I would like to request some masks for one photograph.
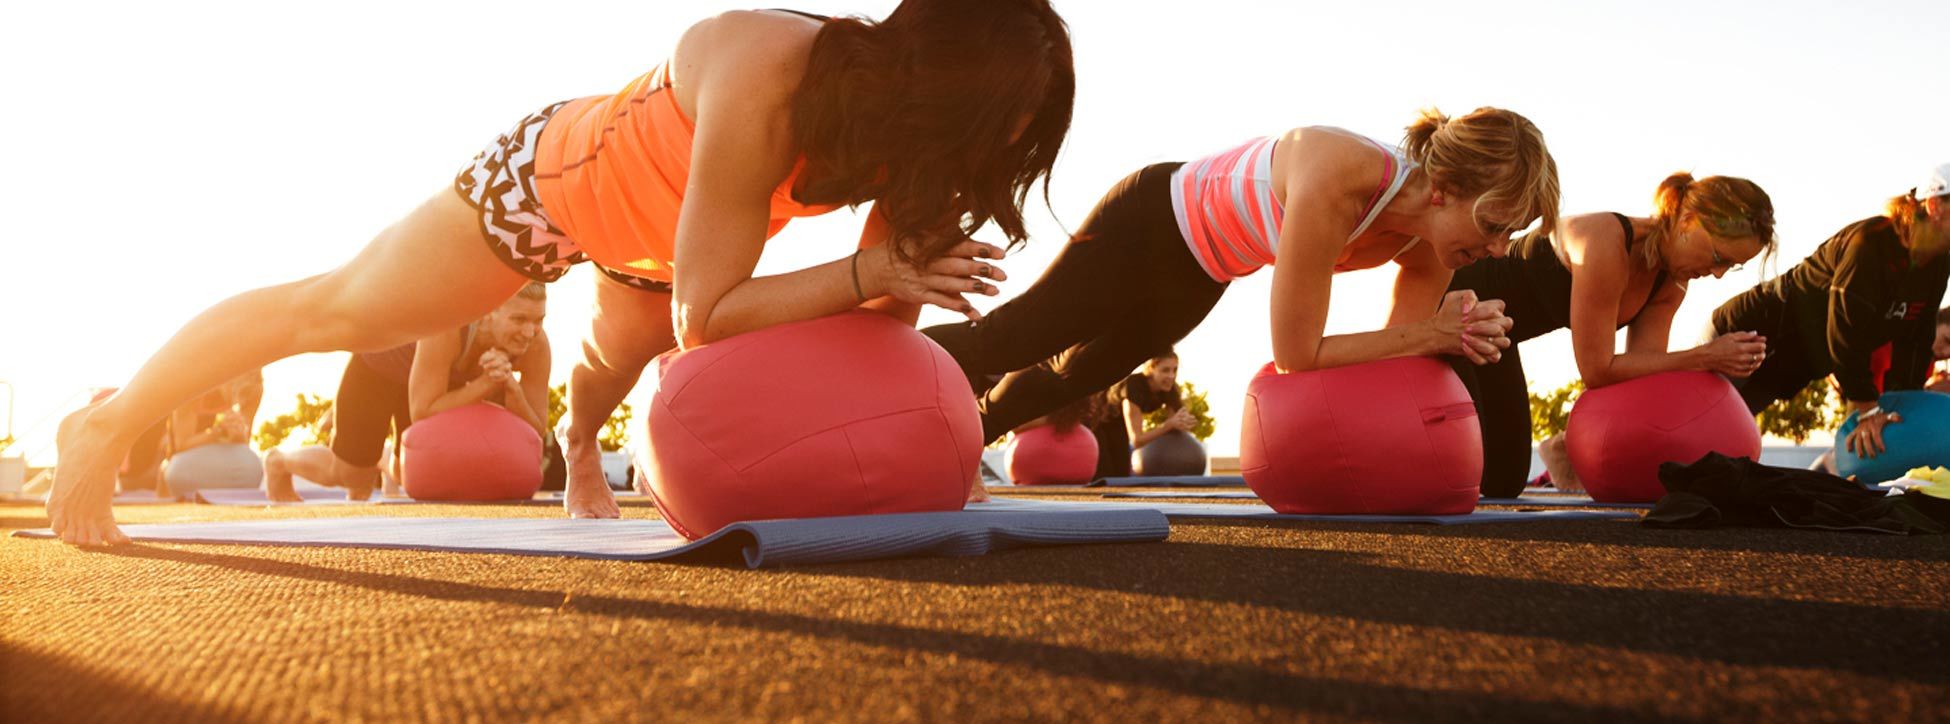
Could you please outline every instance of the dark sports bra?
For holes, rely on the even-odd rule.
[[[1661,268],[1656,275],[1647,297],[1639,311],[1623,324],[1628,326],[1636,322],[1659,292],[1667,280],[1669,275],[1667,269]],[[1611,213],[1619,222],[1624,232],[1626,239],[1626,248],[1628,252],[1636,241],[1636,237],[1628,217],[1616,212]]]
[[[776,12],[782,12],[796,15],[821,22],[829,22],[832,18],[828,16],[788,9],[780,8],[771,8],[767,11]]]

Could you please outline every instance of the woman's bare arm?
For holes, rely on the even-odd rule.
[[[458,335],[443,334],[419,340],[409,377],[409,407],[412,418],[415,422],[447,410],[480,402],[504,384],[483,375],[449,391],[452,365],[463,352]]]
[[[1635,262],[1628,256],[1624,231],[1610,214],[1587,214],[1565,220],[1557,236],[1566,254],[1571,275],[1570,324],[1574,355],[1582,379],[1590,389],[1660,372],[1684,369],[1701,369],[1692,350],[1675,353],[1666,351],[1666,341],[1673,315],[1685,295],[1682,287],[1652,290],[1652,298],[1637,315],[1625,353],[1616,352],[1618,320]]]

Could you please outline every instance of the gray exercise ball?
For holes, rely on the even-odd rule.
[[[1175,430],[1159,437],[1132,453],[1133,476],[1198,476],[1206,473],[1207,455],[1202,445],[1190,432]]]

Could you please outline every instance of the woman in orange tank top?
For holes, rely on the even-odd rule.
[[[686,30],[665,66],[614,96],[557,104],[527,118],[480,155],[444,190],[380,234],[353,260],[321,276],[233,296],[191,321],[117,394],[62,423],[56,481],[48,505],[51,526],[64,541],[83,544],[126,543],[109,509],[117,463],[143,429],[181,403],[246,370],[306,351],[378,351],[457,327],[492,311],[530,280],[559,277],[561,266],[590,257],[605,266],[588,361],[576,369],[575,425],[604,418],[650,358],[662,351],[866,305],[913,320],[924,303],[977,316],[962,294],[992,294],[1002,250],[967,236],[991,222],[1015,245],[1024,240],[1021,204],[1036,181],[1047,178],[1070,121],[1075,82],[1067,29],[1045,0],[906,0],[883,21],[813,18],[781,11],[730,12],[700,22]],[[754,279],[753,270],[767,237],[791,217],[871,203],[858,252],[809,269]],[[615,517],[618,511],[598,475],[573,488],[566,506],[573,516]]]

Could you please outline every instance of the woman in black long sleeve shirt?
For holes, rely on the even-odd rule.
[[[1847,441],[1848,449],[1866,457],[1882,452],[1881,428],[1901,420],[1882,413],[1876,405],[1881,391],[1922,388],[1931,366],[1936,317],[1950,274],[1950,222],[1950,164],[1943,165],[1924,186],[1890,201],[1884,215],[1855,222],[1839,231],[1799,265],[1723,304],[1713,315],[1714,332],[1757,331],[1768,339],[1767,359],[1739,386],[1750,411],[1758,412],[1774,402],[1794,396],[1810,382],[1833,373],[1846,403],[1858,415],[1858,426]],[[1889,368],[1878,381],[1872,371],[1871,357],[1884,345],[1889,347]]]

